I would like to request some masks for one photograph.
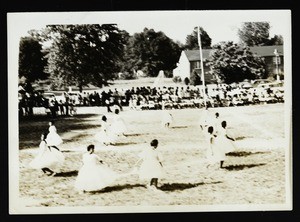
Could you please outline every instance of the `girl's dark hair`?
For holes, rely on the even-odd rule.
[[[44,132],[40,135],[44,136],[44,138],[45,140],[48,134],[48,132]]]
[[[51,120],[49,121],[53,126],[55,122],[54,121],[54,120]]]
[[[151,146],[155,146],[155,148],[158,144],[158,140],[157,139],[153,139],[150,144]]]
[[[107,119],[107,118],[104,114],[102,117],[103,122],[104,121],[108,120]]]
[[[96,147],[92,144],[87,146],[87,151],[89,151],[95,148]]]
[[[226,121],[222,121],[221,124],[221,125],[224,129],[227,125],[227,122]]]
[[[208,133],[212,133],[213,132],[213,128],[214,127],[210,126],[208,128]]]

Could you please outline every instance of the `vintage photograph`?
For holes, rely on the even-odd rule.
[[[165,11],[40,12],[7,13],[9,147],[9,214],[59,214],[171,212],[251,211],[289,211],[293,209],[292,172],[292,125],[291,10],[195,10]]]

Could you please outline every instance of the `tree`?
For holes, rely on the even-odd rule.
[[[126,52],[124,56],[126,62],[124,65],[124,71],[133,72],[141,70],[149,76],[157,76],[160,70],[164,70],[164,73],[169,77],[173,69],[175,68],[181,52],[181,48],[174,42],[169,38],[162,32],[156,32],[152,29],[145,28],[142,33],[136,33],[128,39],[128,43],[126,46]]]
[[[274,37],[270,39],[268,45],[283,45],[283,37],[280,35],[274,35]]]
[[[25,78],[25,83],[29,85],[35,81],[38,80],[46,79],[48,75],[45,73],[45,69],[47,62],[47,61],[44,56],[45,54],[43,53],[42,46],[39,42],[39,41],[30,36],[26,37],[22,37],[20,41],[19,48],[19,70],[18,68],[19,74],[19,78]]]
[[[242,43],[246,44],[248,46],[259,46],[268,44],[269,40],[269,32],[270,26],[269,22],[245,22],[244,24],[243,22],[242,28],[238,30],[238,35]]]
[[[266,74],[265,67],[265,63],[263,58],[252,53],[249,47],[244,47],[241,45],[235,44],[232,42],[221,42],[221,43],[214,45],[210,58],[206,60],[206,65],[210,66],[211,74],[217,75],[219,79],[228,84],[235,82],[239,82],[248,79],[264,78]]]
[[[200,76],[195,69],[191,74],[190,81],[191,85],[195,85],[193,86],[199,85],[201,84],[201,80]]]
[[[67,86],[75,84],[78,86],[80,91],[82,91],[83,86],[88,86],[88,84],[92,84],[101,88],[109,80],[114,79],[114,75],[120,70],[119,62],[123,52],[125,41],[123,37],[123,32],[117,28],[116,24],[107,24],[103,25],[93,24],[87,25],[51,25],[47,26],[44,32],[44,41],[49,41],[52,43],[49,50],[48,59],[48,70],[54,78],[60,81],[62,86]]]
[[[186,42],[184,48],[188,50],[195,50],[199,49],[198,38],[198,29],[199,28],[195,27],[192,33],[186,37]],[[201,27],[200,27],[201,45],[203,49],[207,49],[211,48],[211,39],[205,30]]]

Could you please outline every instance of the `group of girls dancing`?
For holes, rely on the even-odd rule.
[[[75,179],[74,186],[80,193],[85,192],[102,190],[106,187],[111,186],[117,179],[134,174],[138,175],[140,180],[144,181],[148,181],[147,188],[157,190],[158,186],[158,180],[164,177],[163,159],[161,153],[157,150],[159,143],[158,139],[153,139],[148,146],[144,148],[138,156],[136,163],[132,166],[132,170],[126,173],[119,173],[111,169],[99,156],[95,154],[95,144],[89,144],[86,151],[82,157],[82,164]],[[219,113],[215,113],[215,118],[209,120],[206,109],[203,114],[206,118],[201,120],[200,124],[201,128],[205,134],[208,142],[206,155],[207,167],[219,163],[219,167],[222,168],[226,157],[226,153],[234,151],[233,138],[229,137],[227,131],[227,122],[221,119]],[[42,134],[39,152],[37,156],[30,162],[30,166],[35,169],[41,169],[43,173],[52,176],[56,175],[54,168],[58,168],[65,160],[64,154],[60,151],[58,147],[63,141],[58,134],[53,122],[49,122],[49,132]],[[106,116],[102,116],[101,132],[95,135],[99,140],[105,144],[111,143],[116,141],[118,136],[124,134],[126,127],[119,115],[118,109],[116,115],[112,124],[108,124]],[[173,120],[172,116],[168,111],[163,115],[162,122],[163,127],[169,127]]]

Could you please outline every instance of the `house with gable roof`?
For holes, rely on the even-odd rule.
[[[268,74],[268,78],[272,78],[275,80],[279,76],[282,80],[284,76],[284,64],[283,45],[276,45],[274,46],[258,46],[250,47],[251,52],[260,56],[264,57],[266,64],[266,69]],[[201,73],[200,54],[199,50],[187,50],[182,52],[176,67],[173,71],[173,77],[178,76],[183,80],[186,78],[190,79],[192,74],[192,73],[196,73],[201,77]],[[213,75],[209,74],[210,68],[204,64],[204,78],[206,84],[213,84],[218,83],[218,79]],[[212,49],[202,49],[202,54],[203,60],[209,58]]]

